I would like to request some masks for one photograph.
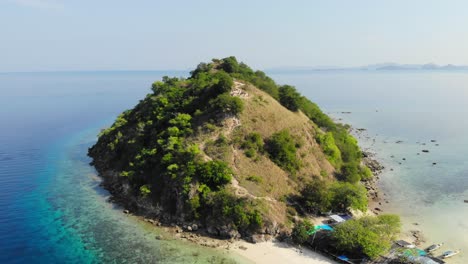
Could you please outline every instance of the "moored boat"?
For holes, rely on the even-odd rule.
[[[443,244],[444,243],[440,243],[438,244],[434,244],[428,247],[428,249],[427,247],[425,251],[428,252],[432,252],[440,248]]]
[[[460,253],[460,251],[459,250],[455,250],[453,251],[447,251],[442,254],[442,258],[445,258],[443,259],[448,258],[454,256]]]

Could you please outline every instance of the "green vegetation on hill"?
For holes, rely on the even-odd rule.
[[[267,150],[273,162],[274,162],[280,167],[294,175],[301,165],[297,157],[296,152],[297,151],[296,144],[294,140],[289,133],[288,130],[283,130],[273,134],[267,141]]]
[[[301,190],[300,201],[306,211],[310,213],[317,214],[331,211],[338,212],[345,212],[349,208],[357,209],[363,211],[365,211],[367,207],[367,193],[365,188],[361,185],[353,184],[346,182],[341,182],[339,181],[331,183],[321,180],[316,179],[309,183]]]
[[[161,80],[153,83],[151,92],[133,108],[120,114],[111,127],[101,132],[98,141],[89,151],[94,164],[114,193],[123,197],[121,200],[136,207],[161,208],[153,213],[169,219],[198,222],[208,227],[216,226],[219,234],[231,236],[234,231],[247,235],[260,231],[266,225],[286,228],[291,226],[286,217],[287,205],[282,197],[299,197],[295,199],[307,214],[332,211],[343,212],[349,208],[366,210],[367,204],[366,190],[358,182],[371,176],[369,169],[361,165],[361,153],[356,141],[348,132],[348,127],[335,123],[313,103],[299,94],[294,87],[286,85],[279,86],[261,71],[254,71],[232,57],[207,63],[200,63],[188,79],[165,77]],[[244,97],[232,95],[235,82],[251,95]],[[303,226],[295,228],[299,242],[304,239],[304,229],[310,226],[306,221]],[[238,125],[241,119],[252,124],[263,122],[265,129],[258,126],[256,130],[246,125]],[[270,111],[264,116],[260,115],[262,111]],[[224,123],[228,119],[232,120],[231,125]],[[281,119],[274,116],[281,115]]]
[[[323,130],[330,133],[325,135],[317,134],[317,140],[322,146],[330,162],[339,170],[341,170],[341,179],[353,183],[357,182],[363,179],[368,179],[369,177],[364,168],[361,168],[361,159],[362,155],[355,139],[348,132],[349,127],[334,123],[329,116],[323,113],[317,105],[298,93],[295,87],[287,85],[279,86],[270,78],[260,71],[254,71],[243,63],[238,63],[235,57],[229,57],[219,61],[214,61],[221,63],[223,69],[228,73],[235,78],[247,81],[269,94],[287,108],[292,111],[301,111]],[[196,72],[200,72],[202,68],[207,68],[206,63],[197,68]]]
[[[209,121],[216,123],[220,121],[227,115],[236,115],[242,111],[243,103],[240,99],[229,94],[233,85],[232,77],[224,71],[211,72],[200,72],[188,79],[171,78],[165,77],[160,81],[153,83],[152,92],[134,108],[120,115],[112,126],[101,133],[97,144],[90,149],[90,153],[96,165],[118,171],[120,175],[130,187],[130,192],[138,196],[149,199],[155,204],[162,206],[165,211],[176,216],[183,216],[187,219],[221,219],[226,225],[233,224],[241,230],[260,227],[259,214],[255,209],[249,210],[248,202],[233,196],[228,196],[225,187],[231,181],[233,173],[230,167],[223,161],[202,161],[199,146],[188,140],[194,133],[194,128]],[[222,147],[225,143],[221,138],[214,145]]]

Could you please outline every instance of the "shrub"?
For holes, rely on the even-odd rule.
[[[269,140],[267,141],[266,148],[270,156],[271,160],[275,163],[280,167],[294,175],[300,167],[300,162],[296,156],[296,147],[293,139],[290,134],[288,130],[283,130],[273,134]]]
[[[345,182],[334,182],[330,187],[331,205],[331,209],[335,211],[340,211],[342,212],[347,210],[347,208],[357,209],[363,211],[363,212],[367,210],[368,201],[367,196],[367,192],[365,188],[361,185],[353,184]]]
[[[263,225],[263,219],[260,212],[252,202],[245,198],[239,198],[225,190],[221,190],[212,194],[207,203],[209,210],[205,215],[208,221],[216,221],[218,225],[234,225],[241,232],[251,232],[258,231]]]
[[[145,197],[146,196],[150,194],[151,193],[150,186],[148,184],[144,184],[146,185],[143,185],[139,188],[141,195]]]
[[[221,112],[236,115],[242,112],[244,105],[243,101],[240,98],[232,96],[228,93],[223,93],[216,98],[210,101],[209,103],[212,108]]]
[[[254,158],[257,157],[257,153],[259,152],[263,152],[264,144],[263,140],[260,134],[253,132],[255,133],[251,133],[246,136],[244,141],[241,146],[241,148],[245,150],[244,151],[245,155],[250,158]]]
[[[285,107],[290,110],[295,112],[299,110],[300,104],[301,96],[293,86],[285,85],[279,87],[279,102]]]
[[[246,180],[257,183],[259,183],[263,182],[263,178],[259,176],[255,175],[251,175],[247,177]]]
[[[338,249],[353,253],[359,252],[367,256],[372,259],[374,259],[388,251],[391,247],[392,241],[396,239],[396,234],[400,233],[400,226],[401,226],[399,217],[395,215],[381,215],[376,217],[372,217],[370,216],[357,219],[352,219],[336,226],[332,235],[335,241],[335,244]]]
[[[361,177],[359,169],[357,164],[353,163],[346,163],[342,166],[341,171],[341,172],[339,176],[339,179],[350,183],[356,183],[360,181],[361,179]]]
[[[232,56],[222,59],[221,69],[222,68],[225,72],[230,73],[234,73],[239,71],[239,64],[234,56]]]
[[[294,242],[298,244],[302,244],[306,242],[308,240],[309,236],[308,231],[314,228],[314,225],[308,221],[306,220],[305,220],[296,224],[293,229],[291,235]]]
[[[322,148],[324,153],[329,161],[335,168],[339,168],[341,164],[342,160],[341,157],[341,153],[339,149],[336,145],[333,135],[331,132],[327,132],[329,133],[321,134],[317,134],[316,138],[318,142]]]
[[[234,84],[233,81],[232,77],[230,75],[223,71],[218,71],[215,75],[214,73],[214,78],[217,79],[217,83],[215,83],[212,89],[214,89],[216,95],[217,94],[221,94],[225,93],[230,92]]]
[[[311,183],[307,184],[301,191],[301,203],[307,212],[317,214],[331,210],[331,195],[329,191],[329,187],[326,182],[322,180],[314,179]]]
[[[369,169],[370,168],[364,165],[363,165],[359,167],[359,172],[361,176],[361,179],[365,181],[368,180],[370,180],[373,176],[373,175],[372,171]]]
[[[231,181],[233,172],[229,166],[225,162],[221,161],[210,161],[208,162],[202,163],[197,166],[196,171],[197,176],[200,183],[205,184],[213,190],[216,190],[223,186]]]

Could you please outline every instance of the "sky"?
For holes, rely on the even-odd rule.
[[[125,70],[182,70],[194,68],[199,62],[233,55],[255,68],[264,69],[280,67],[319,66],[357,66],[387,62],[407,63],[468,64],[468,0],[321,0],[290,0],[286,1],[274,0],[172,0],[168,1],[152,0],[79,0],[0,0],[0,72],[23,71]]]

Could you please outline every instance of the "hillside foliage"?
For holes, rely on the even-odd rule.
[[[264,225],[267,207],[251,196],[236,196],[231,185],[237,171],[226,160],[232,150],[237,148],[254,163],[262,159],[293,179],[304,166],[301,157],[308,154],[301,150],[302,139],[287,129],[278,130],[265,137],[254,131],[240,135],[236,140],[224,137],[221,133],[209,138],[202,147],[196,139],[223,129],[223,120],[241,115],[246,107],[243,98],[231,95],[235,80],[251,84],[269,95],[283,105],[288,114],[301,112],[310,119],[303,117],[314,132],[310,140],[318,142],[325,156],[323,160],[335,167],[338,181],[321,179],[312,180],[320,175],[301,175],[303,183],[297,180],[293,183],[299,196],[298,200],[309,213],[332,211],[345,211],[349,208],[365,210],[367,205],[366,191],[358,182],[370,177],[368,168],[361,166],[361,153],[356,141],[348,132],[348,127],[335,123],[313,103],[299,93],[293,86],[285,85],[279,86],[262,71],[254,71],[244,63],[239,63],[234,56],[207,63],[200,63],[188,78],[178,78],[164,77],[152,84],[151,92],[132,109],[121,113],[112,125],[100,133],[98,141],[88,152],[99,172],[113,171],[118,178],[112,180],[120,184],[122,192],[161,208],[166,215],[185,221],[196,221],[205,224],[214,223],[234,228],[243,234],[258,232]],[[249,175],[246,180],[258,186],[263,184],[273,189],[274,182],[265,182],[260,175]],[[299,237],[303,230],[298,230]]]

